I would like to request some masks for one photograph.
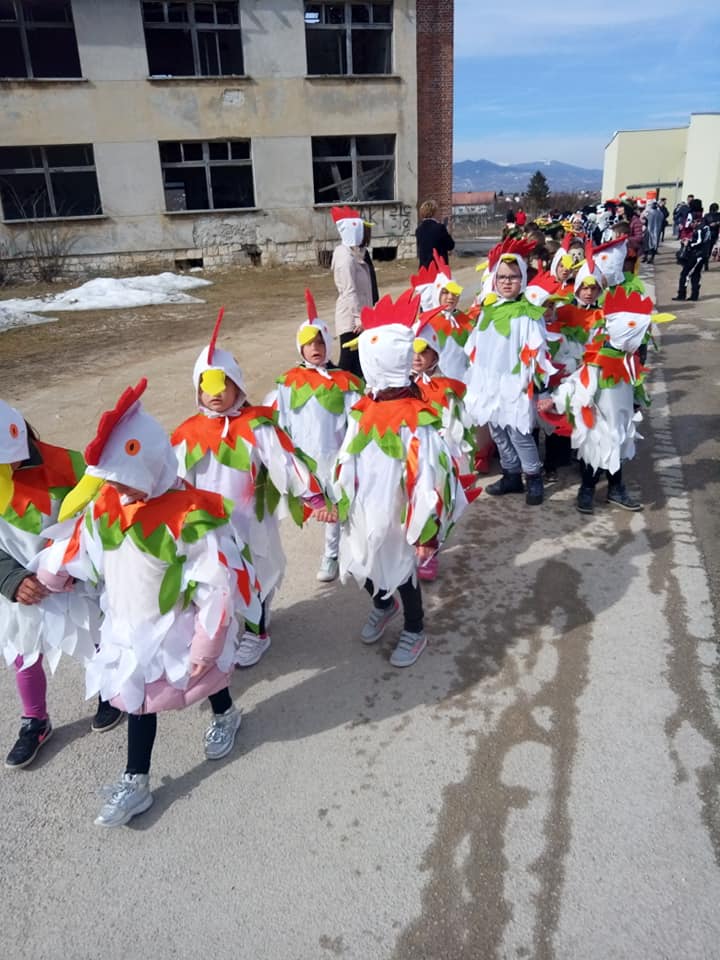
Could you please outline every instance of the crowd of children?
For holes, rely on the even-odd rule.
[[[51,734],[43,662],[54,670],[64,652],[85,666],[87,697],[99,697],[93,729],[108,730],[128,714],[127,765],[108,793],[95,823],[114,828],[152,805],[149,777],[158,713],[208,699],[213,715],[203,741],[206,758],[216,761],[231,751],[241,719],[229,693],[229,672],[256,664],[269,648],[270,603],[286,569],[279,523],[288,514],[301,526],[311,517],[327,525],[318,581],[353,578],[371,597],[370,613],[358,636],[364,644],[375,644],[402,609],[403,623],[389,662],[400,669],[414,664],[427,645],[421,583],[438,577],[438,553],[457,520],[477,494],[478,457],[487,459],[488,432],[498,451],[503,476],[486,490],[493,496],[524,492],[529,506],[542,504],[546,479],[575,452],[582,471],[577,510],[592,513],[595,486],[602,471],[608,471],[608,501],[630,510],[641,509],[623,485],[622,462],[633,455],[639,402],[644,402],[641,347],[648,338],[653,307],[635,274],[624,271],[627,240],[621,236],[595,248],[569,234],[547,264],[539,263],[535,237],[507,237],[490,252],[481,291],[467,314],[457,310],[462,289],[439,257],[419,271],[402,296],[362,308],[357,337],[343,340],[343,352],[356,351],[363,378],[332,364],[333,342],[307,290],[307,317],[295,334],[299,363],[280,376],[265,405],[251,405],[236,357],[220,347],[222,310],[208,345],[199,354],[191,377],[197,412],[168,435],[142,407],[146,381],[127,389],[101,420],[83,455],[41,442],[17,410],[0,401],[0,629],[6,661],[14,666],[22,709],[21,730],[5,766],[26,767]],[[342,221],[361,221],[358,212],[343,207]],[[540,432],[545,435],[545,465],[537,447]]]

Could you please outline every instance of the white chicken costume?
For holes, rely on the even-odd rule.
[[[96,436],[86,449],[87,472],[76,488],[65,498],[60,517],[86,507],[68,535],[58,538],[40,557],[39,579],[55,586],[63,575],[101,583],[101,645],[87,665],[86,688],[88,698],[96,694],[133,714],[180,708],[225,688],[233,662],[236,628],[235,613],[257,623],[260,611],[253,568],[243,555],[244,547],[233,535],[228,508],[221,496],[194,488],[177,480],[176,459],[161,424],[142,410],[139,400],[146,387],[145,379],[123,393],[114,409],[102,415]],[[213,663],[198,681],[190,682],[191,665],[197,662]],[[112,481],[135,492],[120,495]]]
[[[277,410],[279,425],[288,432],[296,446],[316,462],[317,475],[325,488],[331,480],[333,467],[347,430],[348,413],[351,407],[360,400],[364,392],[364,382],[352,373],[328,365],[332,341],[327,325],[318,318],[316,306],[310,290],[305,290],[308,319],[299,327],[296,336],[296,345],[301,362],[277,379],[278,388],[267,400]],[[315,367],[305,360],[301,349],[319,335],[323,338],[326,350],[326,364]]]
[[[222,314],[221,310],[209,346],[198,355],[193,372],[194,397],[200,412],[183,422],[172,434],[171,441],[175,448],[179,475],[201,489],[218,493],[232,501],[232,521],[240,539],[250,546],[263,600],[281,583],[286,563],[280,537],[279,520],[289,512],[299,526],[306,520],[306,504],[312,502],[312,507],[324,505],[321,487],[314,474],[315,464],[298,449],[285,431],[275,424],[275,410],[268,406],[251,406],[247,401],[242,371],[232,354],[216,347]],[[241,391],[236,405],[223,413],[216,413],[201,404],[200,390],[215,396],[223,392],[228,379]]]
[[[375,307],[362,310],[363,331],[359,338],[360,358],[369,392],[351,411],[347,434],[339,454],[332,492],[343,525],[340,546],[340,572],[344,580],[350,574],[361,586],[369,578],[377,591],[388,595],[415,575],[416,565],[415,545],[443,540],[468,503],[447,445],[439,433],[441,423],[435,409],[413,395],[410,380],[414,340],[413,325],[420,302],[409,290],[394,303],[387,295]],[[392,400],[375,399],[382,391],[396,389],[400,395]]]
[[[605,469],[611,474],[617,473],[623,461],[631,459],[635,454],[636,425],[643,417],[634,407],[637,402],[648,404],[643,385],[645,372],[636,355],[653,319],[662,322],[673,319],[671,315],[653,315],[652,301],[636,292],[628,293],[620,286],[607,294],[603,306],[605,322],[605,344],[593,343],[587,348],[582,366],[559,386],[553,395],[556,408],[567,417],[572,427],[571,442],[581,459],[596,470]]]
[[[83,474],[85,463],[80,453],[34,440],[31,454],[25,421],[19,411],[0,400],[0,548],[26,570],[33,569],[35,559],[47,544],[48,530],[55,524],[63,496],[72,489]],[[82,661],[93,655],[99,632],[99,610],[94,593],[80,585],[70,591],[53,594],[34,604],[13,602],[0,594],[0,638],[3,653],[8,665],[21,655],[26,667],[32,665],[41,653],[53,672],[64,652]],[[25,464],[13,470],[13,463]]]
[[[445,376],[458,380],[462,380],[468,364],[464,348],[474,324],[474,317],[459,310],[440,309],[440,297],[443,290],[459,297],[463,290],[462,286],[452,279],[448,265],[434,252],[433,262],[427,267],[421,267],[416,275],[410,276],[410,285],[416,295],[420,296],[421,306],[438,337],[439,366]]]
[[[489,423],[502,427],[511,427],[523,434],[530,434],[536,425],[534,394],[536,389],[543,389],[555,371],[549,357],[543,305],[534,306],[523,295],[507,301],[495,292],[485,298],[478,321],[465,346],[470,363],[464,379],[467,386],[465,405],[472,422],[478,425]],[[490,269],[494,276],[501,262],[516,264],[520,271],[523,290],[526,286],[527,278],[526,256],[534,249],[534,241],[507,240],[490,251]]]

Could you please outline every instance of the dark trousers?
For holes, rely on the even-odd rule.
[[[691,291],[690,299],[697,300],[699,297],[703,264],[703,258],[701,254],[689,263],[683,263],[678,285],[678,297],[684,299],[686,295],[687,284],[689,279]]]
[[[157,730],[157,713],[148,713],[138,715],[134,714],[128,715],[128,742],[126,774],[148,774],[150,769],[151,757]],[[214,714],[224,713],[233,705],[229,689],[225,687],[208,698]]]
[[[560,466],[566,466],[570,464],[572,457],[571,438],[554,433],[545,435],[545,451],[544,468],[548,471],[554,471]]]
[[[352,373],[359,377],[362,377],[362,371],[359,358],[359,351],[350,349],[345,346],[347,342],[356,339],[357,334],[351,332],[342,334],[339,338],[341,348],[338,363],[339,368]]]
[[[581,487],[594,489],[598,481],[604,473],[608,478],[608,489],[616,488],[622,485],[622,467],[615,473],[611,474],[609,471],[600,469],[596,470],[591,466],[580,460],[581,474]]]
[[[421,591],[419,581],[413,583],[412,577],[398,588],[403,608],[404,620],[404,630],[413,633],[421,633],[424,625],[424,616]],[[393,596],[383,598],[381,591],[374,595],[374,586],[371,580],[367,579],[364,586],[367,591],[372,597],[374,608],[383,610],[387,609],[393,604]]]

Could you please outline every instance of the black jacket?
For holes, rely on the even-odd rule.
[[[449,253],[455,248],[455,243],[444,224],[430,218],[425,218],[418,226],[415,233],[417,244],[417,255],[420,266],[428,266],[433,260],[433,250],[437,251],[438,255],[447,263],[449,263]]]

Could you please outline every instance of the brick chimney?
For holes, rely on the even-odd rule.
[[[439,203],[438,219],[448,217],[452,213],[453,107],[453,52],[454,0],[416,0],[417,41],[418,168],[418,202],[433,198]]]

